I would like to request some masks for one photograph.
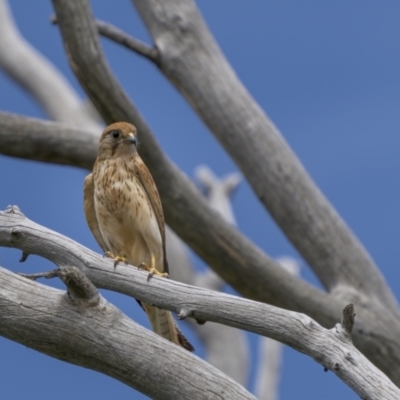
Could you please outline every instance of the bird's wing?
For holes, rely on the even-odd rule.
[[[90,229],[95,238],[97,242],[104,252],[109,251],[100,231],[95,210],[94,201],[94,190],[93,177],[92,173],[85,178],[84,185],[84,210],[86,219]]]
[[[161,233],[162,241],[164,268],[163,272],[169,272],[167,260],[166,256],[165,233],[165,224],[163,211],[161,202],[159,194],[157,188],[151,175],[148,169],[138,154],[136,154],[134,160],[135,158],[135,169],[142,185],[146,192],[151,204],[156,217],[159,228]]]

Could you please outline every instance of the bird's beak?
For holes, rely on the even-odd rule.
[[[133,133],[129,133],[126,139],[124,140],[127,142],[135,145],[137,144],[137,140]]]

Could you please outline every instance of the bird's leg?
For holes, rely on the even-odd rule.
[[[125,254],[117,255],[117,256],[112,253],[113,252],[107,251],[106,251],[103,256],[114,260],[114,269],[117,267],[118,263],[122,262],[126,264],[128,264],[126,260],[126,258]]]
[[[155,257],[153,253],[151,253],[151,265],[150,267],[147,263],[143,262],[138,266],[138,269],[143,269],[149,272],[147,279],[148,282],[153,275],[158,275],[158,276],[167,278],[168,277],[168,273],[165,272],[165,273],[158,271],[155,267]]]

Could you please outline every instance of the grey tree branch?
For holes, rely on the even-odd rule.
[[[70,125],[54,122],[19,116],[11,113],[0,112],[0,153],[11,156],[46,162],[75,166],[88,169],[92,168],[97,155],[98,138],[89,131],[78,128],[71,127]]]
[[[6,0],[0,0],[0,67],[38,101],[50,118],[55,120],[84,128],[97,135],[102,126],[93,118],[66,79],[54,66],[50,61],[43,56],[23,38],[16,27]]]
[[[327,369],[331,370],[363,398],[370,399],[394,399],[400,397],[400,390],[377,368],[368,361],[352,344],[339,322],[332,330],[327,330],[305,315],[249,300],[183,284],[175,281],[155,277],[147,282],[147,273],[131,266],[120,265],[114,270],[112,261],[99,256],[88,249],[57,233],[42,227],[26,219],[17,208],[10,207],[0,215],[0,245],[21,248],[24,252],[40,255],[56,263],[62,270],[73,265],[81,270],[96,286],[124,293],[138,299],[181,314],[216,322],[243,329],[276,339],[308,355]],[[13,340],[28,344],[40,351],[61,358],[56,349],[65,341],[66,350],[62,358],[107,373],[132,386],[135,379],[142,380],[142,387],[135,380],[135,387],[144,392],[155,391],[154,373],[161,375],[159,380],[163,385],[171,372],[176,378],[168,384],[166,390],[171,396],[182,389],[182,384],[176,383],[177,378],[186,386],[186,379],[182,379],[181,368],[186,369],[185,377],[191,376],[195,387],[199,387],[194,374],[209,379],[216,374],[206,388],[217,382],[219,392],[227,390],[227,381],[231,387],[231,392],[224,394],[223,398],[251,398],[241,387],[197,358],[176,346],[165,341],[143,328],[137,327],[125,316],[107,311],[107,306],[97,307],[96,312],[101,311],[100,315],[92,314],[89,307],[78,315],[67,314],[68,308],[60,304],[60,299],[54,301],[57,310],[52,309],[53,304],[47,292],[54,293],[59,299],[59,291],[45,288],[5,270],[0,270],[0,279],[5,280],[0,285],[0,300],[5,304],[12,304],[10,309],[0,305],[0,333]],[[36,328],[24,329],[20,324],[32,324],[32,313],[35,309],[35,299],[26,300],[33,287],[38,288],[34,296],[46,301],[38,307],[44,315],[47,327],[42,333],[40,316]],[[114,351],[113,343],[122,350],[116,354],[119,366],[113,371],[115,367],[94,344],[84,346],[86,338],[95,344],[100,342],[104,348]],[[53,340],[58,340],[58,328],[62,333],[78,335],[82,344],[77,351],[77,341],[65,336],[55,345]],[[148,359],[141,368],[136,368],[134,373],[129,373],[131,367],[140,357],[144,353]],[[136,336],[142,332],[147,340],[129,340],[127,336]],[[49,347],[42,335],[49,333],[49,325],[52,333]],[[80,321],[87,316],[96,324],[87,326]],[[96,353],[104,361],[99,364],[91,356]],[[40,334],[40,340],[34,342],[32,334]],[[111,369],[105,371],[104,360]],[[162,348],[168,348],[168,352],[158,352]],[[182,396],[186,398],[208,398],[204,397]],[[121,340],[119,333],[126,333]],[[84,365],[81,356],[87,360]],[[153,381],[150,385],[146,378]]]
[[[313,269],[326,288],[341,299],[353,297],[352,287],[367,300],[374,296],[399,318],[399,312],[397,302],[368,253],[313,182],[278,130],[268,118],[240,81],[220,50],[197,9],[194,0],[132,0],[148,29],[159,52],[159,68],[186,99],[236,162],[248,180],[256,194],[284,232]]]
[[[129,49],[146,58],[156,64],[158,63],[158,52],[156,48],[148,45],[145,43],[135,38],[128,35],[123,31],[109,23],[96,19],[96,26],[100,34],[105,37]],[[57,19],[55,15],[51,17],[51,23],[57,24]]]
[[[0,335],[56,358],[106,374],[144,393],[154,399],[175,399],[179,398],[196,399],[256,399],[241,386],[216,369],[195,356],[138,325],[100,296],[96,289],[82,272],[66,265],[58,274],[68,286],[69,296],[64,292],[37,283],[0,268]],[[73,253],[66,256],[74,263]]]

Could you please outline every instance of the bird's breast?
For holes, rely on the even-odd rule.
[[[155,215],[147,194],[133,166],[126,162],[109,160],[97,165],[94,171],[94,204],[100,231],[105,241],[115,255],[124,254],[130,263],[136,265],[142,262],[149,262],[150,253],[158,253],[162,242],[161,235]]]

